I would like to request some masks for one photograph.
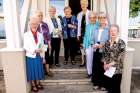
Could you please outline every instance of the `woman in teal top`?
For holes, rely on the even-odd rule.
[[[89,18],[90,22],[86,27],[86,29],[83,42],[83,46],[85,50],[86,54],[86,62],[87,60],[86,64],[87,63],[86,67],[87,65],[87,71],[89,79],[90,78],[92,74],[92,68],[93,54],[93,46],[92,48],[93,42],[93,34],[94,30],[98,28],[99,23],[97,22],[96,21],[97,18],[96,13],[92,12],[90,12]]]

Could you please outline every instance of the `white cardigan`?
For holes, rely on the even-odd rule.
[[[77,36],[81,36],[81,24],[83,13],[83,11],[82,11],[77,15],[78,23],[78,31]],[[90,11],[88,9],[86,12],[86,16],[85,21],[86,19],[86,25],[89,24],[89,15]]]
[[[52,21],[50,17],[51,16],[47,17],[46,18],[44,22],[47,23],[49,28],[50,33],[51,35],[54,30],[55,29]],[[58,24],[58,30],[61,31],[62,31],[62,28],[60,20],[58,17],[55,17]]]
[[[30,31],[26,31],[28,32],[24,33],[24,48],[26,52],[26,56],[28,57],[35,58],[36,56],[35,50],[38,49],[39,49],[40,43],[42,47],[44,44],[43,40],[44,41],[43,37],[41,33],[37,32],[38,43],[36,45],[32,32]]]

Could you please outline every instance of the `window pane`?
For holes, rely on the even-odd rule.
[[[64,14],[63,10],[65,6],[65,0],[50,0],[50,5],[55,7],[56,9],[56,14],[57,16],[62,15],[63,16]]]
[[[3,0],[0,0],[0,39],[5,39],[6,38],[4,26],[4,22],[3,9]]]
[[[21,13],[21,11],[23,4],[24,0],[18,0],[18,5],[19,13]]]

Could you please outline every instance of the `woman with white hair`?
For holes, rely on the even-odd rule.
[[[44,45],[43,38],[42,34],[37,31],[39,24],[39,20],[38,18],[33,16],[33,17],[30,18],[29,26],[29,28],[30,26],[29,31],[27,31],[24,35],[24,48],[26,52],[26,65],[27,77],[27,81],[31,83],[32,89],[32,91],[37,92],[38,92],[39,89],[43,89],[43,87],[40,82],[41,79],[42,81],[45,77],[44,76],[44,72],[42,60],[41,54],[42,56],[42,46]]]
[[[43,21],[43,12],[39,10],[36,10],[34,15],[38,17],[39,19],[40,24],[38,28],[38,31],[43,35],[44,39],[44,44],[46,47],[45,51],[45,55],[43,59],[43,62],[45,66],[45,72],[47,73],[44,73],[48,76],[52,77],[53,75],[51,72],[49,67],[51,63],[50,60],[50,56],[49,52],[51,51],[51,37],[48,25],[44,22]]]
[[[88,75],[89,79],[90,78],[92,74],[92,67],[93,63],[92,65],[93,61],[93,47],[92,46],[94,42],[93,39],[93,35],[95,30],[98,29],[99,24],[97,20],[96,21],[97,17],[97,14],[93,12],[90,12],[89,17],[90,22],[86,27],[86,29],[83,42],[83,48],[85,49],[86,57],[86,63]]]
[[[85,65],[84,56],[85,54],[85,50],[83,48],[83,40],[84,38],[86,25],[89,24],[89,10],[87,9],[88,5],[88,0],[81,0],[80,3],[82,11],[78,14],[77,18],[78,22],[78,30],[77,37],[80,44],[80,48],[82,56],[80,57],[82,57],[82,61],[80,65],[81,67]]]
[[[103,54],[102,61],[104,64],[103,66],[105,71],[106,71],[111,68],[115,68],[115,71],[112,77],[110,77],[106,76],[105,83],[106,81],[106,86],[105,86],[108,91],[108,93],[121,93],[120,87],[121,83],[123,68],[123,64],[125,56],[126,46],[125,42],[121,39],[119,37],[119,26],[115,24],[111,25],[110,24],[109,30],[110,36],[110,40],[107,41],[104,46],[103,50]]]
[[[56,16],[56,8],[52,6],[49,8],[49,17],[46,18],[45,22],[48,24],[51,36],[51,48],[52,46],[51,51],[51,65],[55,63],[55,66],[60,67],[59,60],[60,45],[61,42],[61,38],[62,34],[61,36],[62,30],[61,23],[59,18],[57,17]],[[55,57],[55,61],[54,63],[54,59]]]
[[[70,7],[65,7],[64,10],[65,16],[63,18],[63,28],[62,32],[64,44],[64,57],[65,59],[64,64],[67,64],[68,63],[68,59],[70,55],[71,61],[71,62],[73,65],[76,64],[75,59],[76,51],[76,47],[77,41],[76,43],[77,39],[77,28],[78,22],[76,16],[72,15],[71,13],[72,11]]]
[[[107,40],[109,40],[108,24],[106,23],[107,21],[106,14],[102,12],[99,14],[99,21],[100,25],[99,28],[94,31],[93,37],[94,45],[93,43],[94,53],[93,60],[92,75],[92,81],[94,85],[94,89],[98,89],[99,88],[103,90],[104,90],[104,83],[105,85],[103,78],[104,69],[103,68],[103,63],[101,61],[103,50],[104,45]]]

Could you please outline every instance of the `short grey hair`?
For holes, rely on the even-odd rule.
[[[109,26],[109,30],[113,27],[117,28],[117,31],[120,32],[120,29],[118,25],[116,24],[112,24]]]
[[[56,8],[54,6],[50,6],[49,9],[49,10],[54,9],[56,12]]]
[[[30,17],[29,20],[29,24],[31,24],[35,22],[38,24],[40,23],[39,20],[39,18],[35,15],[34,15]]]
[[[99,17],[107,17],[106,13],[102,12],[99,12]]]
[[[89,17],[94,16],[92,17],[97,17],[97,13],[92,11],[90,11],[89,16]]]

